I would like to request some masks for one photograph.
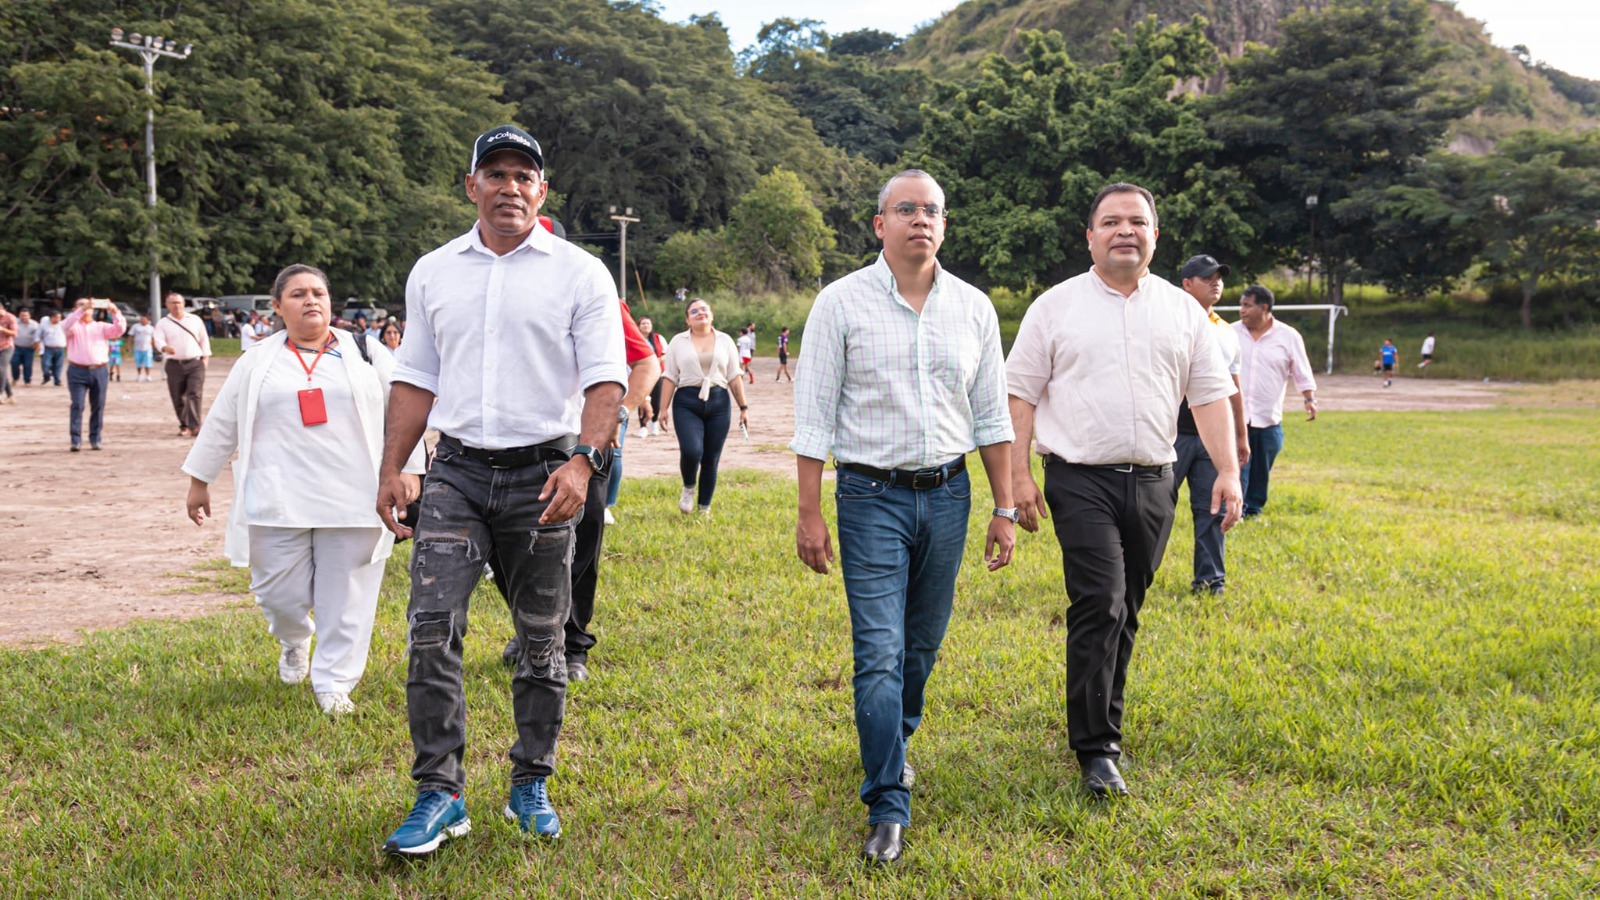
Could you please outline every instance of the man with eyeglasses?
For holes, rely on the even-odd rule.
[[[1142,602],[1162,558],[1173,520],[1172,479],[1179,401],[1186,397],[1202,443],[1217,471],[1208,511],[1223,514],[1222,531],[1230,529],[1240,516],[1239,470],[1229,398],[1236,390],[1204,310],[1187,293],[1148,272],[1159,232],[1153,197],[1143,187],[1118,182],[1104,187],[1090,205],[1086,237],[1093,264],[1090,270],[1053,287],[1036,299],[1024,317],[1006,364],[1011,416],[1016,429],[1012,470],[1021,527],[1034,533],[1048,503],[1061,549],[1068,596],[1066,698],[1069,744],[1079,762],[1083,789],[1100,798],[1128,793],[1120,771],[1124,687]],[[1044,491],[1032,478],[1027,448],[1035,436],[1044,464]]]
[[[799,482],[797,553],[809,568],[826,575],[834,556],[820,498],[824,463],[830,452],[835,460],[840,561],[853,628],[855,717],[864,776],[859,795],[868,808],[870,832],[861,853],[872,864],[891,864],[902,854],[903,830],[910,825],[910,790],[916,774],[906,762],[906,744],[921,723],[925,689],[948,624],[967,531],[972,486],[965,470],[967,454],[978,448],[997,506],[987,528],[985,555],[990,572],[1006,566],[1012,557],[1016,511],[1010,503],[1010,448],[1011,436],[997,314],[986,295],[942,269],[936,258],[946,228],[943,191],[931,175],[908,169],[890,178],[880,193],[874,228],[883,248],[878,261],[827,286],[816,298],[805,329],[807,362],[795,376],[795,434],[789,448],[796,453]]]

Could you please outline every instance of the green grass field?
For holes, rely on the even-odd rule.
[[[1063,724],[1064,597],[1057,548],[1050,534],[1024,535],[1014,568],[992,575],[978,565],[982,495],[950,633],[911,758],[920,773],[905,861],[889,872],[869,872],[854,858],[865,829],[851,711],[848,623],[840,578],[809,575],[792,556],[792,481],[742,471],[724,475],[713,520],[679,517],[670,479],[628,482],[606,550],[593,678],[572,691],[553,795],[567,830],[557,845],[528,843],[501,818],[512,729],[500,648],[510,629],[498,599],[480,593],[467,642],[470,834],[420,863],[390,862],[377,849],[412,799],[404,705],[404,550],[392,563],[358,714],[332,722],[316,711],[309,689],[275,681],[275,646],[254,609],[99,633],[74,648],[0,651],[0,840],[0,893],[18,896],[497,896],[529,894],[587,896],[1587,896],[1600,890],[1600,637],[1597,632],[1600,423],[1593,410],[1519,407],[1471,413],[1331,414],[1312,424],[1291,420],[1267,512],[1230,535],[1230,593],[1218,599],[1189,596],[1188,512],[1148,601],[1130,682],[1125,769],[1134,797],[1108,806],[1079,795]]]

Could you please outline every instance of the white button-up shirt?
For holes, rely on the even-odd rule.
[[[1004,367],[996,312],[988,296],[940,268],[920,315],[899,295],[891,269],[881,255],[875,263],[829,284],[818,294],[805,327],[802,361],[794,378],[795,434],[789,446],[797,455],[824,460],[831,450],[837,462],[861,464],[884,469],[918,469],[946,464],[978,447],[1012,441],[1013,435],[1005,394]]]
[[[625,385],[628,373],[615,286],[599,259],[538,227],[513,251],[499,257],[483,244],[476,225],[467,233],[422,257],[411,270],[406,289],[407,330],[397,356],[396,380],[426,390],[438,398],[429,418],[430,426],[476,448],[501,449],[529,446],[580,432],[583,390],[606,381]]]
[[[1241,381],[1245,414],[1249,427],[1264,428],[1281,423],[1286,382],[1292,374],[1298,391],[1315,391],[1316,384],[1301,335],[1293,328],[1275,320],[1259,339],[1253,337],[1242,322],[1233,325],[1240,344],[1241,356]]]
[[[1092,270],[1048,289],[1028,308],[1006,364],[1008,392],[1035,406],[1035,432],[1037,452],[1054,454],[1067,462],[1091,465],[1160,465],[1175,461],[1177,407],[1184,396],[1195,407],[1231,396],[1235,390],[1205,311],[1187,293],[1158,277],[1147,275],[1129,297],[1110,287]]]

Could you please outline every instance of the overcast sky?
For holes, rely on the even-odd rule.
[[[825,23],[826,30],[836,34],[864,28],[875,28],[904,36],[959,4],[950,0],[661,0],[664,19],[683,22],[692,15],[715,11],[729,28],[735,52],[754,42],[761,24],[781,17],[817,19]],[[1600,0],[1455,0],[1457,7],[1467,15],[1485,22],[1495,44],[1507,48],[1517,44],[1527,44],[1534,57],[1571,73],[1600,81]]]

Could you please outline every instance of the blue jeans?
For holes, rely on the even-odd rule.
[[[20,380],[24,383],[31,384],[35,351],[31,346],[27,347],[17,346],[11,363],[11,377],[13,382]]]
[[[1175,505],[1179,487],[1187,477],[1189,484],[1189,496],[1194,526],[1193,575],[1192,588],[1225,586],[1225,539],[1221,526],[1223,515],[1210,513],[1211,498],[1217,476],[1217,470],[1198,435],[1179,433],[1175,442],[1177,457],[1173,467],[1172,496]]]
[[[65,348],[44,347],[42,352],[41,365],[41,385],[53,381],[57,386],[61,386],[61,370],[64,360]]]
[[[7,348],[0,351],[0,388],[8,398],[13,395],[13,383],[15,379],[12,363],[14,348]]]
[[[910,824],[910,791],[901,781],[907,743],[921,722],[925,689],[950,619],[955,583],[964,552],[970,507],[970,479],[965,471],[938,489],[915,491],[839,469],[836,490],[838,543],[852,626],[854,661],[853,692],[860,753],[864,775],[859,797],[869,810],[869,823]]]
[[[1241,476],[1241,485],[1244,501],[1243,516],[1253,516],[1260,513],[1267,502],[1271,468],[1283,445],[1284,440],[1282,428],[1281,424],[1263,428],[1247,427],[1251,457]]]
[[[623,447],[627,433],[627,427],[619,427],[618,432],[618,439],[617,446],[613,449],[611,469],[607,481],[607,491],[605,503],[606,508],[616,506],[622,477]]]
[[[549,503],[536,500],[559,461],[506,469],[494,469],[442,442],[424,483],[411,566],[407,708],[415,755],[412,773],[419,790],[463,791],[466,714],[462,677],[463,639],[467,629],[468,601],[491,554],[500,563],[520,651],[512,681],[512,709],[518,737],[510,752],[512,784],[522,784],[553,773],[556,747],[563,720],[567,679],[564,630],[569,612],[575,525],[581,517],[547,526],[537,521]]]
[[[90,369],[73,365],[68,368],[68,382],[71,398],[69,430],[71,445],[75,447],[82,443],[82,421],[86,397],[90,412],[89,439],[91,444],[98,446],[101,441],[105,402],[108,390],[108,369],[104,366]]]
[[[672,406],[672,421],[677,432],[680,455],[680,472],[684,487],[695,487],[698,482],[697,503],[702,510],[710,507],[716,485],[720,456],[725,444],[731,421],[731,409],[728,390],[714,386],[704,401],[700,400],[697,389],[691,388],[674,392]]]

